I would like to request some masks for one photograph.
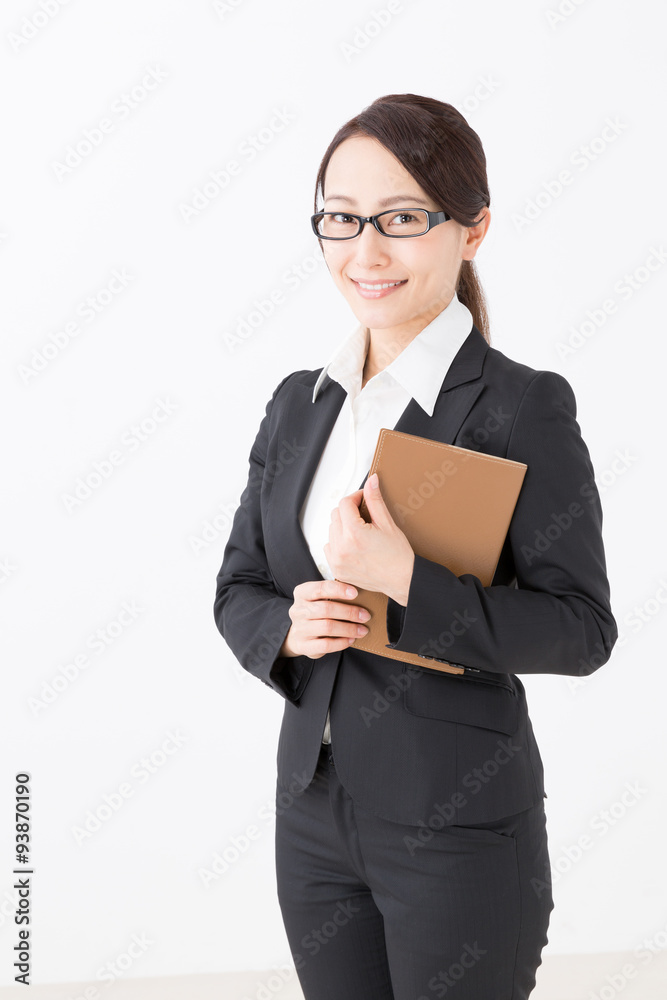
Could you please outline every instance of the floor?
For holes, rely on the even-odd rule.
[[[646,952],[643,961],[632,953],[608,953],[593,955],[569,955],[545,956],[537,975],[537,985],[530,1000],[614,1000],[622,994],[622,1000],[664,1000],[667,995],[667,951],[652,956]],[[258,1000],[264,996],[275,1000],[304,1000],[295,973],[254,971],[233,973],[118,980],[113,985],[113,1000]],[[0,988],[0,1000],[12,1000],[28,996],[30,1000],[104,1000],[109,984],[99,983],[70,983],[55,985],[31,985],[27,995],[24,986]]]

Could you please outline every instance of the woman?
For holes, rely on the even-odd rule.
[[[607,661],[616,640],[601,534],[602,513],[589,454],[580,434],[573,391],[564,377],[513,361],[489,345],[487,313],[472,261],[491,223],[485,159],[479,138],[451,104],[408,93],[381,97],[337,131],[319,166],[312,223],[333,280],[360,323],[321,370],[292,372],[275,388],[250,454],[250,472],[224,553],[214,607],[217,626],[241,664],[285,698],[278,752],[276,858],[279,901],[295,966],[307,1000],[422,1000],[452,995],[457,1000],[523,1000],[532,992],[553,905],[545,819],[542,763],[529,718],[521,673],[588,674]],[[381,426],[523,462],[528,469],[491,587],[469,574],[460,576],[414,552],[367,475]],[[354,648],[369,615],[353,601],[359,587],[386,593],[389,645],[405,652],[421,652],[429,642],[443,660],[477,668],[478,674],[461,676],[411,665]],[[362,496],[372,517],[369,525],[358,514]]]

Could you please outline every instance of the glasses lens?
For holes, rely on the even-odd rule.
[[[318,233],[326,238],[348,238],[356,235],[359,227],[356,219],[343,213],[319,213],[315,218],[315,222]]]
[[[383,233],[390,236],[415,236],[424,233],[428,230],[428,217],[425,211],[411,209],[407,210],[394,210],[379,215],[378,223]]]

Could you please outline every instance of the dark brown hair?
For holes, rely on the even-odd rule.
[[[485,156],[480,138],[456,107],[433,98],[412,94],[393,94],[378,98],[339,128],[325,152],[318,171],[315,188],[314,212],[318,211],[318,196],[323,196],[325,175],[331,156],[340,143],[353,136],[365,135],[376,139],[395,156],[426,192],[454,219],[463,226],[471,226],[480,221],[480,211],[490,203]],[[486,301],[473,260],[462,260],[456,290],[457,296],[471,312],[474,323],[490,344],[490,334]]]

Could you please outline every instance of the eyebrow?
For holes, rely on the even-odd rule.
[[[411,194],[401,194],[382,199],[378,199],[378,205],[385,207],[398,202],[405,205],[416,204],[427,206],[428,202],[419,196]],[[353,205],[357,202],[348,196],[335,194],[328,196],[324,201],[335,200],[341,200]]]

